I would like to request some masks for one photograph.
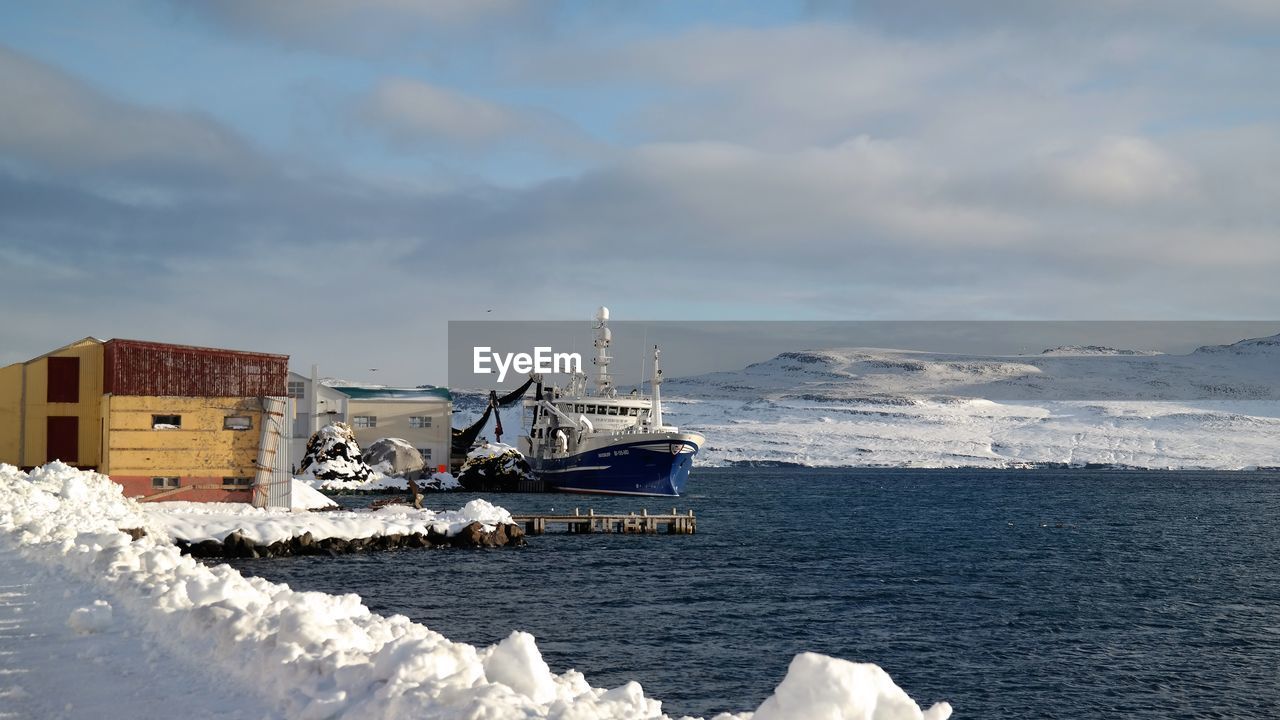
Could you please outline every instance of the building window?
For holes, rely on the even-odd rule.
[[[224,418],[224,430],[237,430],[239,431],[252,429],[252,418],[248,416],[228,416]]]
[[[409,416],[409,428],[428,428],[432,427],[432,418],[429,416]]]
[[[288,381],[287,388],[287,393],[288,397],[296,399],[305,399],[305,381]]]
[[[152,477],[152,489],[158,489],[177,488],[180,484],[179,477]]]
[[[153,429],[181,429],[182,419],[181,415],[152,415],[152,425]]]
[[[246,489],[252,486],[253,482],[252,478],[241,476],[235,477],[223,477],[223,487],[227,488]]]
[[[360,415],[352,416],[352,425],[356,428],[374,428],[377,424],[377,416]]]
[[[46,398],[47,402],[56,402],[75,403],[79,402],[80,363],[79,357],[51,357],[46,360],[47,376]]]
[[[432,450],[429,448],[420,448],[419,451],[422,458],[426,463],[430,463],[432,456]]]

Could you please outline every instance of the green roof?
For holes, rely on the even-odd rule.
[[[392,388],[387,387],[379,388],[340,386],[333,386],[332,389],[342,393],[353,399],[419,400],[441,400],[452,401],[452,395],[448,388],[434,387]]]

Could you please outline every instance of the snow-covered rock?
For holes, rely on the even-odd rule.
[[[426,466],[418,450],[406,440],[399,438],[382,438],[375,441],[365,448],[361,456],[363,461],[372,468],[377,468],[382,474],[401,476],[420,471]]]
[[[343,423],[335,422],[320,428],[308,441],[305,453],[300,465],[301,476],[321,481],[329,481],[333,480],[362,482],[368,479],[372,472],[370,468],[362,459],[362,455],[351,428]]]
[[[475,491],[486,491],[514,489],[521,480],[532,480],[534,476],[530,466],[517,448],[501,443],[486,442],[470,451],[459,472],[458,481],[464,488]]]

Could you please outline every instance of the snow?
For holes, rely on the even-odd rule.
[[[474,499],[456,511],[417,510],[407,506],[391,505],[372,511],[293,512],[285,509],[257,508],[241,503],[154,502],[141,505],[147,517],[147,527],[168,539],[195,543],[207,540],[221,541],[230,533],[237,532],[258,544],[269,544],[310,533],[315,540],[330,538],[351,539],[386,535],[434,532],[455,535],[472,522],[480,522],[488,532],[500,524],[513,523],[509,512],[482,499]]]
[[[103,600],[96,600],[92,605],[78,608],[69,615],[66,625],[76,632],[82,634],[91,634],[105,631],[112,625],[113,613],[110,604]]]
[[[665,381],[663,400],[668,413],[682,428],[705,434],[708,444],[699,453],[698,464],[783,463],[811,466],[1006,467],[1046,464],[1083,465],[1091,463],[1144,468],[1239,469],[1280,466],[1280,445],[1273,441],[1280,429],[1280,340],[1279,336],[1204,348],[1186,355],[1158,355],[1071,350],[1035,356],[991,357],[874,349],[836,349],[790,352],[740,370]]]
[[[312,510],[338,507],[338,504],[311,486],[294,477],[291,481],[291,508],[295,510]]]
[[[873,664],[857,664],[812,653],[802,653],[793,658],[785,679],[755,713],[754,720],[787,720],[793,718],[847,720],[947,720],[953,711],[948,703],[940,703],[922,714],[919,706],[896,685],[884,670]]]
[[[609,720],[663,718],[660,705],[633,682],[611,689],[594,688],[576,670],[554,675],[543,660],[532,637],[518,632],[485,650],[452,641],[401,615],[385,617],[372,613],[357,596],[292,591],[289,586],[243,576],[229,565],[208,566],[182,554],[159,533],[167,518],[183,515],[179,502],[144,506],[123,497],[120,487],[104,476],[53,463],[28,474],[0,464],[0,620],[29,639],[5,645],[6,672],[0,678],[5,710],[21,717],[257,718],[284,717],[306,720],[326,718],[540,718]],[[799,655],[775,694],[759,710],[761,718],[854,718],[874,720],[944,720],[951,712],[944,702],[922,713],[880,669],[813,655]],[[148,527],[149,534],[134,542],[117,528]],[[460,513],[497,513],[497,507],[469,504]],[[339,513],[274,513],[325,519]],[[234,514],[253,525],[255,514],[242,507]],[[719,716],[719,720],[746,720],[750,713]],[[208,517],[231,510],[211,506]]]
[[[484,459],[498,457],[510,453],[520,454],[518,450],[513,446],[502,443],[494,442],[486,442],[469,451],[467,455],[468,460]]]
[[[381,471],[380,467],[374,467],[367,480],[344,480],[338,479],[320,480],[308,475],[298,478],[303,482],[314,488],[329,491],[408,491],[407,482],[405,478],[387,474]],[[451,473],[436,472],[426,479],[418,480],[419,486],[426,489],[446,491],[459,489],[461,485]]]
[[[348,425],[341,423],[330,423],[321,428],[309,438],[304,456],[301,462],[302,477],[320,481],[327,480],[362,481],[369,479],[372,471],[362,458],[361,450],[355,440],[353,431]]]
[[[116,603],[109,624],[98,624],[93,632],[80,632],[68,623],[78,610],[112,605],[94,579],[82,579],[69,574],[54,561],[32,562],[23,555],[44,552],[28,546],[25,553],[15,551],[16,538],[0,529],[0,683],[0,717],[21,720],[101,720],[105,718],[129,718],[133,720],[259,720],[284,717],[254,692],[228,692],[227,684],[200,661],[188,662],[189,655],[166,652],[147,626],[147,615],[137,617]]]

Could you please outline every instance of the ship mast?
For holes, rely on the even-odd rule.
[[[596,350],[596,355],[593,361],[597,369],[597,395],[602,396],[611,396],[613,388],[612,378],[607,368],[612,358],[607,352],[611,342],[611,332],[607,326],[609,311],[607,307],[602,306],[597,309],[594,319],[594,327],[595,335],[594,346]]]
[[[654,347],[654,356],[653,373],[651,381],[652,391],[652,397],[650,414],[654,432],[658,432],[662,430],[663,422],[660,387],[662,380],[662,374],[659,363],[660,349],[656,344]]]

